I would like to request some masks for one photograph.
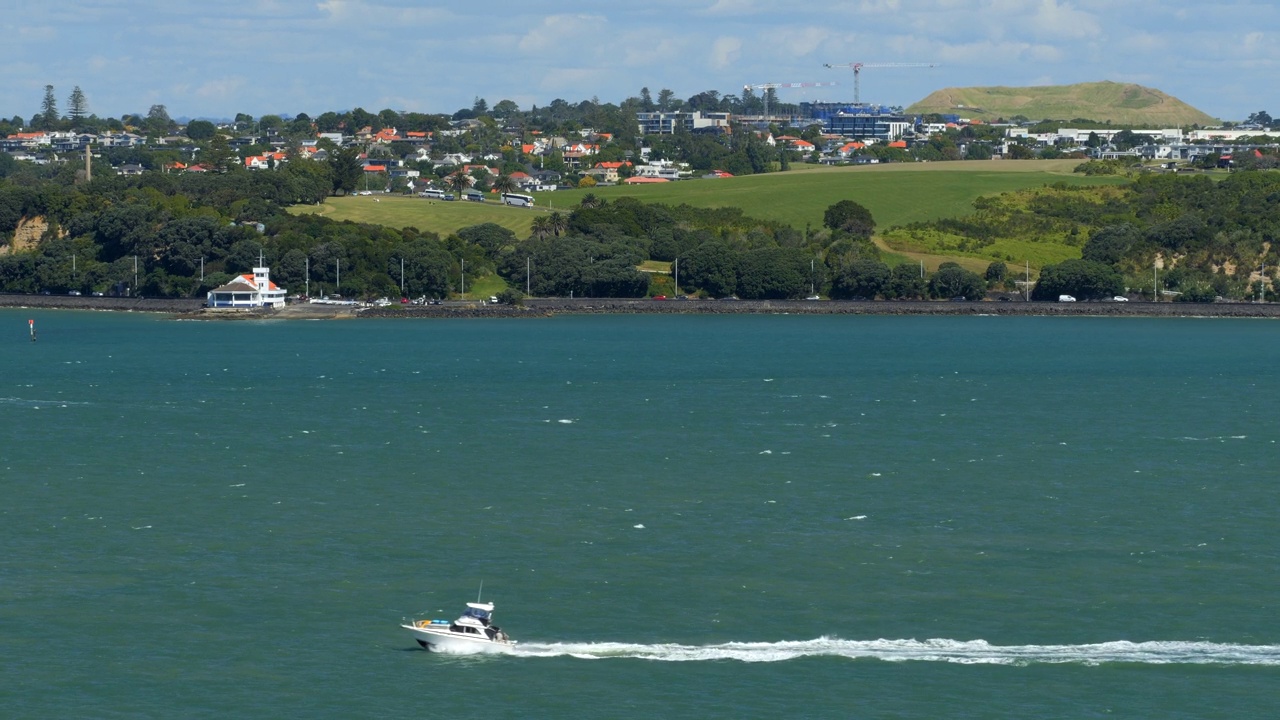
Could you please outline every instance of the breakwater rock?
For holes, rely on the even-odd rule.
[[[204,303],[204,299],[177,298],[108,297],[30,294],[0,294],[0,307],[87,310],[102,310],[164,313],[169,314],[194,312],[199,310]]]
[[[206,310],[201,299],[137,298],[48,295],[0,294],[0,307],[147,312],[171,314],[186,319],[260,319],[425,318],[447,319],[506,318],[536,318],[567,314],[752,314],[973,316],[978,315],[1027,316],[1178,317],[1280,318],[1280,303],[1075,302],[919,301],[689,300],[615,299],[601,298],[567,299],[529,298],[520,306],[451,301],[436,305],[392,305],[384,307],[369,307],[299,304],[276,310],[246,311]]]
[[[1258,303],[1081,302],[1075,303],[1040,302],[952,301],[794,301],[603,299],[530,299],[525,301],[527,307],[551,314],[795,314],[924,315],[933,316],[978,315],[1156,317],[1228,317],[1251,318],[1280,317],[1280,304]]]

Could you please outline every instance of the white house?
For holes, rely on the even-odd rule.
[[[268,307],[279,308],[284,306],[287,291],[269,280],[269,267],[255,267],[252,274],[245,274],[238,276],[225,285],[210,291],[207,295],[207,308],[226,308],[247,309]]]
[[[644,178],[659,178],[669,180],[679,180],[689,177],[692,173],[683,167],[683,162],[679,166],[670,161],[660,160],[646,164],[635,166],[635,175]]]

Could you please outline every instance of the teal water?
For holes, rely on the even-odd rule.
[[[0,310],[0,714],[6,717],[273,717],[912,718],[1269,717],[1280,672],[1276,440],[1280,325],[1267,321],[1069,318],[687,317],[571,317],[529,320],[200,323],[124,314]],[[455,659],[422,652],[397,625],[405,617],[452,617],[483,583],[500,624],[521,642],[515,656]],[[39,342],[27,340],[27,319],[36,319]]]

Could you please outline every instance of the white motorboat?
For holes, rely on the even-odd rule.
[[[410,631],[419,644],[430,651],[449,654],[468,654],[509,652],[516,643],[497,626],[492,623],[493,603],[468,602],[466,611],[454,621],[436,619],[430,620],[413,620],[400,626]]]

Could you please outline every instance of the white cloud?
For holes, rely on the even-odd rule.
[[[735,65],[739,57],[743,42],[737,37],[720,37],[715,40],[711,47],[710,62],[711,67],[717,70],[723,70]]]
[[[227,77],[223,78],[206,80],[195,90],[195,94],[202,99],[226,102],[233,100],[238,91],[247,84],[244,77]]]
[[[602,15],[552,15],[544,18],[541,24],[527,32],[520,40],[517,46],[523,53],[535,53],[572,51],[584,41],[590,39],[605,39],[608,32],[608,20]]]
[[[544,0],[536,5],[502,0],[483,6],[411,0],[73,0],[69,3],[32,2],[0,21],[0,65],[31,67],[0,86],[0,117],[37,108],[44,83],[54,84],[60,96],[78,83],[102,116],[144,110],[152,102],[166,103],[174,116],[330,110],[390,104],[437,112],[469,106],[475,96],[516,99],[524,107],[562,97],[573,102],[594,95],[614,103],[644,87],[671,87],[681,98],[706,89],[737,93],[743,82],[838,81],[837,95],[851,95],[851,77],[821,68],[822,62],[938,62],[940,68],[874,71],[862,79],[866,99],[904,104],[940,87],[955,85],[1019,85],[1050,78],[1058,82],[1136,78],[1229,118],[1256,109],[1258,89],[1270,88],[1280,61],[1280,5],[1254,0],[873,0],[654,0],[641,4],[608,3],[586,6],[576,0]],[[1229,65],[1233,84],[1254,90],[1254,99],[1235,109],[1244,93],[1220,92]]]
[[[717,0],[712,6],[706,9],[703,13],[709,15],[742,15],[755,13],[759,11],[754,0]]]
[[[830,28],[811,27],[782,28],[771,39],[777,48],[793,56],[803,56],[812,54],[820,48],[834,34]]]
[[[1055,0],[1041,0],[1039,7],[1031,18],[1031,25],[1039,31],[1040,36],[1060,39],[1069,38],[1073,39],[1098,37],[1103,29],[1094,15],[1078,10],[1069,3],[1060,4]]]

